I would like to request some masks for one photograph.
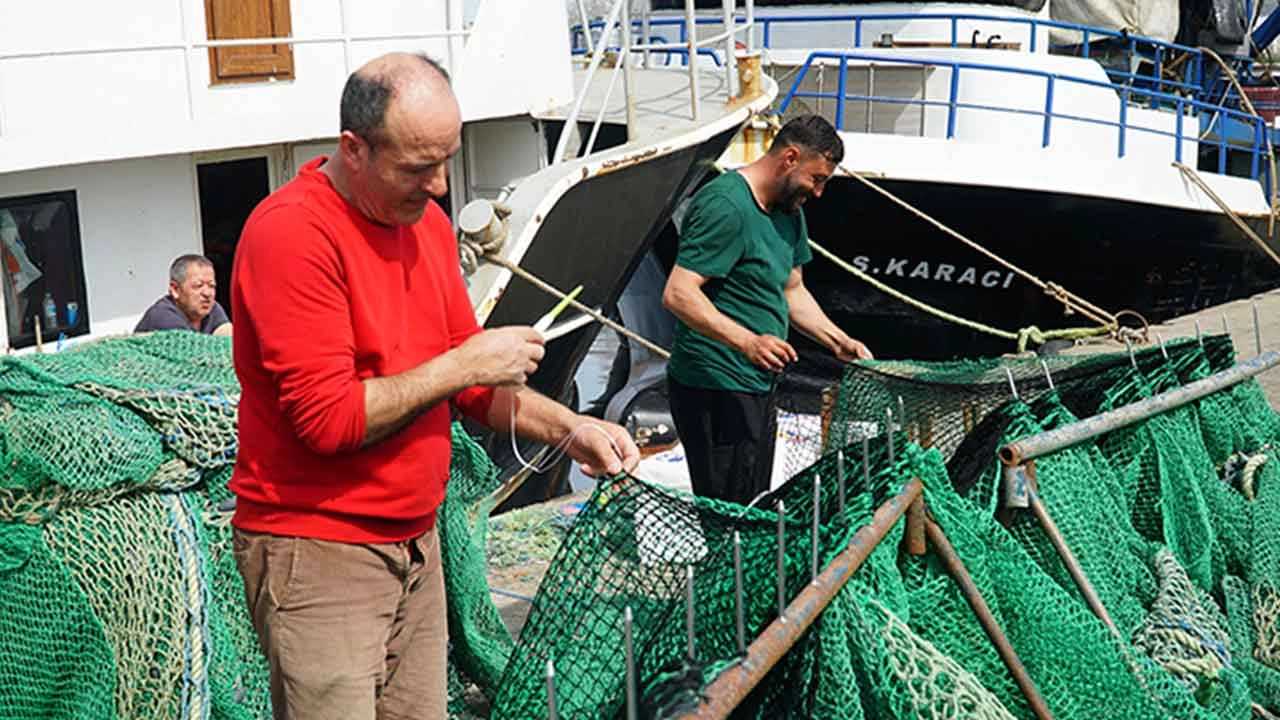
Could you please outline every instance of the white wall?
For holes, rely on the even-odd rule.
[[[171,156],[65,167],[0,175],[0,197],[75,189],[92,335],[99,335],[130,331],[143,311],[166,290],[168,265],[175,256],[187,252],[202,252],[197,234],[197,214],[194,169],[190,155]]]
[[[294,44],[295,80],[210,86],[207,50],[143,49],[139,47],[203,41],[206,37],[204,0],[124,0],[114,3],[88,3],[77,0],[20,1],[6,2],[0,29],[0,173],[66,164],[335,137],[338,99],[349,70],[386,51],[397,50],[427,51],[451,68],[466,119],[521,114],[572,99],[572,83],[561,0],[483,0],[473,30],[481,42],[451,43],[445,38],[352,42],[344,56],[344,43]],[[436,33],[461,26],[462,5],[454,0],[345,0],[345,25],[348,37]],[[299,39],[341,36],[344,26],[339,0],[291,0],[292,36]],[[95,49],[112,48],[133,50],[62,56],[24,57],[23,53]],[[559,25],[562,34],[546,31]]]

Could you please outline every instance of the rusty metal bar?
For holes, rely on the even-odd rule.
[[[939,525],[930,517],[924,517],[923,521],[924,531],[947,571],[958,586],[963,597],[973,612],[988,638],[994,646],[1035,716],[1040,720],[1052,720],[1053,716],[1034,682],[1028,673],[955,550]]]
[[[908,506],[921,496],[922,485],[918,479],[913,479],[877,509],[870,523],[858,530],[848,544],[824,569],[751,644],[741,662],[725,670],[705,689],[703,699],[696,710],[683,716],[684,720],[701,720],[726,717],[768,673],[812,624],[906,511]]]
[[[1222,372],[1120,408],[1049,431],[1018,440],[1000,449],[999,458],[1008,465],[1020,465],[1029,460],[1041,457],[1195,401],[1213,393],[1244,381],[1280,364],[1280,352],[1270,351]]]
[[[908,507],[906,523],[905,542],[907,553],[917,557],[923,555],[927,552],[926,536],[926,516],[923,499],[921,496],[914,501]]]
[[[1033,484],[1028,491],[1030,507],[1042,529],[1048,537],[1055,550],[1091,611],[1105,624],[1115,637],[1122,638],[1121,634],[1071,550],[1066,543]]]

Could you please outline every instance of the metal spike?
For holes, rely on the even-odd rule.
[[[861,447],[862,455],[861,457],[864,491],[869,492],[871,487],[871,471],[869,463],[869,439],[865,434],[862,438]]]
[[[695,626],[694,566],[692,565],[687,566],[686,601],[686,625],[688,652],[688,658],[691,662],[696,659]]]
[[[744,582],[743,575],[740,532],[735,530],[733,537],[733,561],[734,567],[736,627],[738,652],[745,655],[746,649],[743,586]]]
[[[846,494],[846,486],[845,463],[843,450],[839,450],[837,454],[837,470],[838,492],[837,498],[838,506],[838,513],[843,517],[845,512]]]
[[[783,615],[787,602],[786,597],[785,532],[785,503],[780,500],[777,507],[778,516],[777,527],[777,596],[779,617]]]
[[[903,397],[900,394],[897,398],[898,408],[898,422],[901,424],[908,441],[911,440],[907,423]]]
[[[638,720],[638,711],[636,669],[634,654],[633,633],[633,614],[631,606],[625,606],[624,611],[624,634],[626,685],[625,691],[626,701],[626,720]]]
[[[1135,370],[1139,369],[1136,361],[1136,357],[1134,349],[1132,344],[1130,340],[1126,337],[1125,342],[1132,365]]]
[[[1167,361],[1170,359],[1162,337],[1160,333],[1156,332],[1154,334],[1156,338],[1159,348],[1164,359]]]
[[[1203,340],[1201,324],[1199,319],[1195,319],[1194,323],[1196,335],[1196,339],[1199,345],[1199,346],[1203,348]]]
[[[1004,368],[1012,397],[1015,399],[1021,400],[1010,368],[1006,365]]]
[[[548,659],[546,666],[546,680],[547,694],[548,716],[548,720],[558,720],[556,677],[553,660]]]
[[[1260,319],[1258,306],[1256,302],[1251,302],[1255,342],[1256,355],[1261,355],[1263,350],[1261,335]]]
[[[1051,392],[1055,390],[1054,382],[1049,368],[1045,360],[1041,359],[1040,363],[1044,372],[1048,384],[1048,388]]]
[[[815,473],[813,487],[813,509],[812,532],[811,573],[811,580],[816,580],[819,569],[819,532],[821,519],[820,515],[821,485],[820,475]]]
[[[889,464],[892,465],[895,459],[894,446],[894,438],[895,428],[892,410],[891,408],[886,408],[887,446]]]
[[[1226,313],[1223,313],[1221,317],[1223,330],[1223,333],[1230,336],[1230,328],[1228,323],[1228,319]]]

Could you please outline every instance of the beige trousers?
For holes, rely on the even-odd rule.
[[[269,665],[272,702],[275,720],[433,720],[447,716],[447,621],[438,536],[434,529],[415,539],[399,543],[358,545],[234,530],[234,556],[244,581],[249,611]]]

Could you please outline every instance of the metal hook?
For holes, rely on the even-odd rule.
[[[1055,391],[1055,385],[1049,368],[1045,360],[1041,358],[1040,363],[1044,372],[1048,385],[1048,389],[1051,391]]]
[[[1256,302],[1251,302],[1254,332],[1255,336],[1255,345],[1256,355],[1262,355],[1262,344],[1259,311],[1258,306]]]
[[[1159,332],[1154,333],[1160,350],[1164,359],[1168,361],[1170,358],[1161,335]]]
[[[1139,369],[1138,365],[1136,361],[1136,357],[1134,349],[1131,341],[1126,337],[1125,343],[1132,365],[1135,370]]]
[[[1006,374],[1010,389],[1011,394],[1014,399],[1020,400],[1020,396],[1017,389],[1011,369],[1007,365],[1003,368]]]
[[[813,487],[812,543],[811,554],[811,580],[816,580],[819,570],[819,542],[820,520],[821,481],[820,475],[815,473]]]
[[[1203,348],[1204,344],[1203,340],[1201,324],[1199,319],[1195,319],[1194,323],[1196,335],[1196,339],[1200,347]]]
[[[777,524],[777,594],[778,616],[782,617],[787,603],[785,581],[786,572],[785,541],[785,503],[780,500],[777,506],[778,517]]]

